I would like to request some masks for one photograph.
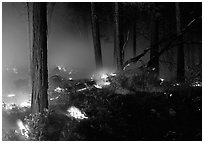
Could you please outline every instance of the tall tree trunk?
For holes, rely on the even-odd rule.
[[[133,57],[136,57],[136,31],[137,23],[135,19],[134,18],[133,27]]]
[[[116,61],[115,59],[116,63],[117,70],[121,70],[122,66],[122,50],[121,41],[119,40],[123,40],[121,38],[120,28],[120,24],[119,19],[120,21],[119,14],[119,4],[120,3],[116,2],[114,4],[114,16],[115,30],[115,34],[114,32],[115,38],[115,53],[116,57],[115,55]]]
[[[177,50],[177,80],[180,81],[184,81],[185,79],[185,72],[184,57],[184,49],[183,40],[183,36],[180,36],[180,40],[179,38],[180,41]],[[180,10],[179,3],[177,2],[175,3],[176,13],[176,26],[177,34],[178,36],[181,32],[181,23],[180,18],[181,20],[180,16],[181,18],[180,14]]]
[[[32,94],[31,107],[32,113],[36,113],[41,112],[48,108],[48,97],[47,93],[48,85],[48,79],[47,60],[47,18],[46,13],[47,9],[46,7],[46,3],[35,2],[34,4],[33,2],[33,39],[32,58]]]
[[[32,34],[31,36],[32,32],[31,34],[32,26],[32,14],[31,16],[32,12],[30,12],[31,10],[32,3],[27,2],[26,4],[27,8],[28,27],[27,26],[28,30],[27,33],[28,31],[28,38],[29,52],[30,52],[28,56],[29,56],[29,61],[30,63],[29,72],[31,76],[32,74],[32,61],[31,63],[32,59]],[[29,82],[30,88],[32,85],[31,80],[32,82],[32,77],[30,76]]]
[[[100,37],[99,22],[96,12],[95,3],[91,2],[91,14],[92,30],[93,41],[94,45],[95,57],[96,68],[97,70],[102,68],[102,59],[101,48]]]
[[[151,64],[151,68],[155,68],[154,72],[158,77],[159,75],[159,55],[158,57],[159,52],[159,48],[158,43],[157,45],[159,39],[159,35],[158,18],[157,18],[155,10],[153,10],[151,17],[151,43],[150,47],[151,45],[150,55],[150,59],[154,59],[152,58],[156,57],[154,60],[152,66]]]

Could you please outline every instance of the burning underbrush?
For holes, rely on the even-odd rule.
[[[4,104],[3,113],[3,122],[13,123],[13,127],[3,131],[3,140],[39,140],[52,141],[75,140],[161,140],[201,140],[202,126],[202,95],[201,82],[195,82],[191,84],[185,83],[169,82],[162,78],[157,79],[152,74],[139,75],[130,72],[122,73],[103,72],[88,79],[78,80],[54,76],[50,78],[50,87],[48,92],[49,96],[49,109],[42,114],[30,114],[30,107],[21,107],[7,108]]]

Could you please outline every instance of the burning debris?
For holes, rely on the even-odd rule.
[[[23,123],[19,118],[17,121],[17,124],[20,130],[22,136],[26,136],[24,137],[29,138],[29,130],[28,126],[23,124]]]
[[[66,72],[67,71],[65,67],[61,66],[57,66],[58,70]]]
[[[84,88],[76,90],[79,92],[82,91],[89,89],[86,87]]]
[[[85,113],[83,113],[77,108],[73,106],[67,109],[68,114],[66,114],[67,116],[72,117],[76,119],[82,120],[83,119],[88,119],[88,118]]]
[[[102,71],[97,73],[96,74],[91,76],[91,80],[93,80],[97,83],[93,86],[99,89],[104,88],[102,87],[109,86],[111,84],[110,79],[111,77],[116,76],[116,74],[111,72],[106,71]]]
[[[20,107],[31,107],[31,100],[30,100],[26,102],[22,102],[20,105]]]
[[[197,82],[193,82],[191,85],[191,86],[196,87],[201,87],[202,86],[202,82],[196,81]]]
[[[66,91],[62,88],[58,87],[54,89],[54,91],[60,93]]]
[[[8,94],[7,98],[8,97],[14,97],[16,95],[14,94]]]

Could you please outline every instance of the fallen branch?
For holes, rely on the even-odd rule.
[[[150,67],[154,62],[154,61],[162,55],[165,51],[170,49],[174,47],[174,44],[173,43],[179,39],[189,28],[193,23],[203,17],[201,16],[197,18],[196,18],[189,22],[185,28],[183,29],[179,35],[175,36],[175,34],[174,34],[169,37],[172,37],[171,41],[169,43],[166,47],[161,50],[157,56],[155,56],[149,60],[146,66],[146,67]],[[125,70],[126,66],[131,63],[135,63],[149,51],[152,47],[151,48],[145,49],[143,53],[133,58],[132,58],[125,62],[125,63],[122,67],[123,70]],[[161,40],[157,43],[154,45],[158,45],[166,41],[166,40],[170,40],[166,38],[162,40]]]

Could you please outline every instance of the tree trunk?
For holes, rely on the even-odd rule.
[[[137,23],[135,19],[134,18],[133,27],[133,57],[136,57],[136,29]]]
[[[151,45],[150,55],[150,59],[153,59],[154,57],[153,65],[152,63],[151,68],[155,68],[154,71],[157,76],[159,75],[159,55],[158,57],[159,51],[159,47],[157,43],[158,43],[159,38],[159,34],[158,19],[156,16],[156,12],[153,10],[151,17],[151,42],[150,47]]]
[[[116,61],[115,59],[116,63],[117,70],[121,70],[122,66],[122,51],[121,40],[120,42],[121,38],[120,28],[119,15],[119,4],[120,3],[116,2],[114,4],[114,16],[115,30],[115,34],[114,32],[115,38],[115,51],[116,55],[115,53],[116,57],[115,55]]]
[[[101,49],[100,36],[99,23],[98,18],[96,12],[95,3],[91,2],[91,14],[92,30],[93,41],[94,45],[95,57],[96,68],[97,70],[102,68],[102,58]]]
[[[184,81],[185,79],[185,72],[184,57],[184,49],[183,40],[183,36],[180,36],[180,40],[179,38],[180,41],[177,50],[177,80],[180,81]],[[180,13],[179,3],[177,2],[175,3],[176,13],[176,26],[177,34],[178,36],[181,32],[181,28]]]
[[[31,68],[32,74],[32,94],[31,107],[32,113],[36,113],[41,112],[48,108],[48,97],[47,93],[48,85],[48,79],[47,60],[47,24],[46,7],[46,3],[35,3],[37,2],[33,3],[33,39],[32,58],[32,70]]]

